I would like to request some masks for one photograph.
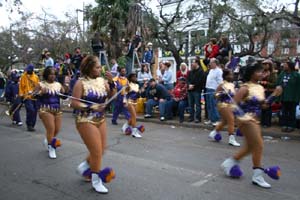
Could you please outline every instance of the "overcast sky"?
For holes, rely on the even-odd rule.
[[[44,8],[47,12],[52,14],[56,16],[60,19],[64,19],[64,13],[68,12],[72,16],[76,16],[76,9],[81,9],[83,8],[83,4],[87,5],[88,4],[96,5],[95,0],[22,0],[23,4],[22,7],[21,5],[23,11],[28,12],[32,12],[36,14],[37,15],[42,13],[41,9]],[[18,19],[19,15],[15,14],[8,14],[6,11],[7,7],[3,6],[4,7],[0,7],[0,26],[3,26],[8,27],[10,23],[8,17],[9,15],[12,19],[14,21]],[[273,0],[272,4],[273,3],[277,2],[286,3],[290,3],[295,1],[293,0]],[[155,5],[156,5],[158,0],[149,0],[151,3],[148,5],[153,9],[155,9]],[[82,13],[79,12],[79,20],[81,23],[82,19]],[[0,0],[4,4],[5,0]],[[8,2],[12,2],[14,0],[8,0]]]
[[[42,8],[46,10],[47,12],[52,14],[56,16],[60,19],[63,19],[66,12],[71,13],[71,16],[76,16],[76,9],[82,9],[83,7],[83,3],[86,5],[92,3],[94,6],[96,1],[92,0],[40,0],[22,0],[23,5],[20,7],[26,12],[32,12],[38,15],[42,13]],[[8,16],[10,16],[13,20],[14,21],[19,18],[17,14],[12,14],[8,15],[6,11],[7,7],[6,8],[5,6],[0,8],[0,26],[9,26],[10,20],[9,22]],[[0,2],[4,2],[4,0],[0,0]],[[79,16],[82,17],[82,14]],[[8,0],[11,1],[13,0]]]

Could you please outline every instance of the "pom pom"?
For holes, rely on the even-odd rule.
[[[132,131],[132,128],[131,127],[127,127],[125,130],[125,135],[131,135]]]
[[[221,134],[219,133],[217,133],[214,138],[215,140],[215,141],[219,142],[222,138]]]
[[[236,132],[236,136],[238,136],[242,137],[243,135],[240,130],[241,129],[237,129]]]
[[[145,129],[144,125],[141,125],[136,128],[142,133],[144,133]]]
[[[108,183],[113,179],[115,178],[115,171],[111,168],[107,167],[105,168],[99,172],[99,176],[104,183]]]
[[[281,171],[279,167],[280,166],[274,166],[264,169],[264,171],[267,175],[273,179],[277,180],[279,179],[281,175]]]
[[[56,148],[61,146],[61,141],[59,139],[55,138],[53,138],[51,142],[51,145],[55,150]]]
[[[240,169],[239,165],[235,165],[230,169],[230,173],[229,171],[231,177],[234,178],[240,178],[243,174],[242,170]]]

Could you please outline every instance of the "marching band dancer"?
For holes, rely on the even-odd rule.
[[[56,148],[60,146],[61,144],[60,140],[56,138],[61,128],[62,122],[62,111],[60,105],[60,98],[59,93],[65,93],[65,90],[60,83],[56,81],[56,70],[52,67],[46,67],[43,73],[43,78],[44,80],[39,83],[33,93],[38,94],[38,108],[39,116],[46,130],[46,138],[44,143],[47,147],[50,159],[56,159]]]
[[[82,60],[80,68],[82,78],[77,81],[73,90],[73,98],[70,105],[77,110],[76,115],[76,127],[89,152],[89,154],[85,161],[80,164],[77,168],[78,173],[86,178],[91,180],[93,189],[100,193],[108,193],[108,189],[103,184],[103,182],[108,182],[115,176],[114,171],[110,168],[106,168],[100,171],[102,164],[102,159],[106,146],[107,129],[104,115],[105,107],[105,101],[109,95],[111,95],[115,86],[112,80],[112,75],[107,71],[105,75],[108,80],[108,84],[100,75],[101,71],[101,66],[98,58],[94,56],[88,56]],[[95,104],[88,103],[84,103],[77,99],[83,99],[88,101],[95,102]]]
[[[137,77],[135,73],[131,73],[130,75],[129,73],[128,79],[129,83],[127,91],[128,91],[127,96],[128,105],[127,108],[130,114],[130,117],[127,123],[124,123],[127,125],[124,125],[123,130],[125,127],[128,128],[122,131],[126,133],[124,134],[130,134],[131,131],[131,135],[136,138],[142,138],[141,133],[145,132],[144,131],[144,127],[143,125],[137,126],[137,122],[136,115],[137,117],[136,111],[137,99],[139,96],[139,85],[137,81]],[[129,127],[129,131],[128,129]]]
[[[240,145],[236,140],[234,134],[234,116],[231,107],[233,102],[232,101],[235,91],[234,84],[232,83],[233,79],[233,75],[232,71],[228,69],[224,69],[223,72],[223,83],[221,83],[218,87],[216,91],[216,95],[217,103],[218,110],[221,116],[221,122],[217,124],[216,128],[212,131],[210,132],[209,137],[210,138],[218,142],[222,139],[220,132],[227,123],[227,127],[229,138],[229,139],[228,143],[233,146],[239,147]],[[230,96],[227,95],[229,94]]]
[[[263,175],[266,172],[271,178],[278,179],[279,174],[280,170],[279,167],[274,167],[266,169],[262,169],[263,142],[259,120],[259,115],[261,111],[261,106],[267,106],[273,98],[273,97],[279,95],[274,92],[267,100],[265,99],[264,88],[257,82],[262,79],[262,67],[258,64],[253,65],[248,65],[245,70],[244,78],[246,82],[240,88],[234,97],[235,105],[233,109],[234,112],[237,117],[237,123],[238,127],[243,134],[245,139],[245,143],[243,147],[232,157],[227,159],[223,162],[221,166],[227,176],[238,178],[242,175],[242,171],[239,166],[239,161],[247,155],[251,153],[252,154],[253,170],[252,183],[261,187],[265,188],[269,188],[272,186],[264,180]]]

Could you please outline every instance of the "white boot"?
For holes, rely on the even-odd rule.
[[[263,188],[271,188],[271,185],[265,181],[263,177],[264,171],[261,169],[258,168],[253,170],[252,183],[255,185],[257,185]]]
[[[221,164],[221,168],[223,169],[225,174],[228,176],[235,178],[237,178],[241,177],[243,173],[242,172],[238,164],[239,164],[239,162],[233,158],[229,158],[227,159]]]
[[[97,173],[92,173],[92,185],[95,190],[100,193],[104,194],[108,193],[108,189],[103,185],[102,181]]]
[[[86,170],[90,168],[90,167],[87,161],[86,160],[84,161],[77,166],[76,173],[81,176],[83,175]]]
[[[125,131],[128,126],[128,122],[125,122],[122,127],[122,132],[125,133]]]
[[[142,137],[139,132],[139,131],[136,127],[134,128],[133,128],[132,132],[132,136],[136,138],[142,138]]]
[[[90,174],[90,166],[86,160],[84,161],[77,166],[76,172],[79,176],[83,177],[86,182],[87,182],[91,181]]]
[[[215,130],[214,130],[210,132],[209,137],[209,138],[218,142],[222,139],[222,137],[220,133]]]
[[[54,159],[56,159],[56,150],[50,145],[48,145],[49,158]]]
[[[241,144],[237,142],[234,135],[230,135],[229,138],[229,143],[228,141],[229,145],[231,145],[237,147],[241,146],[239,145]]]
[[[45,150],[49,150],[48,147],[48,143],[47,138],[44,138],[43,142],[43,146],[47,149]]]

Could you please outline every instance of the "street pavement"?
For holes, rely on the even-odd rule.
[[[282,177],[277,181],[265,178],[272,185],[272,189],[263,189],[251,184],[251,157],[245,158],[241,163],[241,167],[244,171],[244,176],[240,179],[232,179],[225,177],[219,166],[224,159],[232,155],[238,148],[227,145],[228,136],[223,132],[223,140],[219,143],[208,141],[209,130],[202,128],[193,128],[181,127],[169,124],[161,124],[144,122],[146,129],[142,139],[137,139],[121,134],[120,130],[123,122],[120,118],[118,127],[110,124],[110,118],[107,119],[108,131],[108,148],[103,160],[103,166],[109,166],[115,168],[117,178],[107,185],[110,194],[104,195],[98,194],[92,190],[91,184],[83,181],[75,172],[76,166],[85,158],[87,151],[76,130],[71,113],[64,113],[63,124],[59,137],[64,145],[56,151],[58,158],[54,160],[48,159],[48,154],[42,143],[45,131],[40,120],[37,121],[36,132],[26,132],[26,126],[19,127],[11,125],[10,119],[1,113],[0,118],[0,156],[1,160],[0,171],[0,200],[29,200],[76,199],[148,200],[175,200],[179,199],[196,200],[200,199],[207,200],[253,200],[264,199],[281,200],[285,199],[298,200],[300,196],[299,184],[300,176],[299,172],[300,166],[300,141],[291,139],[286,141],[279,138],[265,137],[264,166],[279,165],[282,170]],[[238,138],[239,142],[243,142],[243,138]],[[25,122],[24,114],[22,111],[22,118]],[[0,106],[1,111],[4,106]]]

